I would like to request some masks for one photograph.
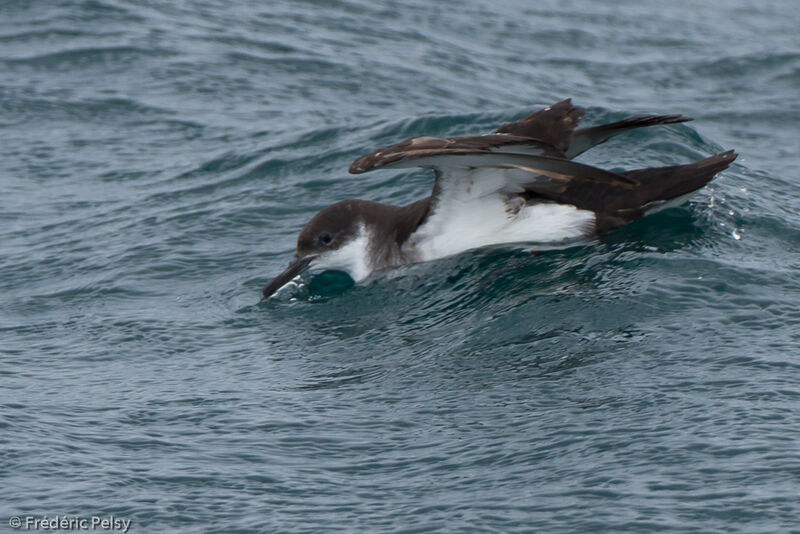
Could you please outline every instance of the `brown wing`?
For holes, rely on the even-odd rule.
[[[448,138],[420,137],[410,138],[395,144],[380,148],[357,159],[350,167],[349,172],[354,174],[366,172],[405,159],[413,158],[416,152],[423,150],[486,152],[502,152],[539,155],[565,158],[565,151],[569,146],[570,138],[578,120],[584,113],[584,109],[573,107],[568,99],[533,113],[519,120],[502,125],[494,134]]]
[[[572,134],[569,146],[565,151],[565,155],[568,159],[572,159],[589,149],[608,140],[612,137],[629,130],[642,127],[672,124],[690,121],[694,119],[678,114],[671,115],[651,115],[628,118],[612,123],[575,130]]]
[[[350,173],[362,173],[378,168],[400,168],[417,167],[432,168],[437,171],[437,181],[441,175],[449,175],[451,170],[469,170],[481,168],[516,169],[528,173],[530,177],[529,183],[524,184],[526,189],[535,190],[535,185],[542,176],[562,181],[587,180],[613,186],[628,188],[638,183],[633,179],[627,176],[569,160],[549,156],[503,152],[496,152],[480,149],[446,147],[442,148],[415,148],[411,150],[398,149],[390,152],[388,146],[385,152],[377,151],[357,160],[350,169]]]
[[[528,154],[547,155],[557,157],[562,155],[552,147],[529,138],[502,134],[489,134],[489,135],[449,138],[419,137],[407,139],[398,143],[380,148],[365,155],[354,161],[348,171],[353,174],[363,173],[401,161],[415,158],[421,155],[429,156],[433,150],[442,154],[453,153],[481,153],[510,152]]]
[[[573,106],[570,99],[566,99],[517,120],[503,125],[497,129],[495,133],[507,134],[535,139],[558,150],[563,154],[569,147],[573,131],[586,111],[582,108]]]
[[[350,173],[361,173],[411,157],[417,150],[466,150],[539,155],[570,159],[616,135],[636,128],[685,122],[693,119],[680,115],[651,115],[628,118],[612,123],[587,128],[575,129],[585,110],[572,105],[571,99],[566,99],[517,120],[500,126],[495,133],[486,135],[447,138],[421,137],[407,139],[399,143],[380,148],[356,160],[350,167]]]

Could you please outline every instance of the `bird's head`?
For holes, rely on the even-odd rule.
[[[340,270],[346,272],[357,281],[367,276],[370,272],[368,254],[369,238],[365,224],[362,206],[363,201],[355,200],[346,200],[329,206],[318,213],[307,223],[298,237],[295,256],[286,269],[267,284],[262,291],[262,298],[266,299],[298,275],[308,268],[318,268],[326,270]]]

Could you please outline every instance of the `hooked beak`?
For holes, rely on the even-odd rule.
[[[264,288],[262,292],[262,299],[266,299],[290,281],[308,267],[311,262],[316,256],[312,255],[311,256],[299,257],[297,255],[284,271],[270,281]]]

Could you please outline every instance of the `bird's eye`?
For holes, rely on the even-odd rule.
[[[333,236],[329,233],[326,232],[319,235],[319,239],[320,243],[326,246],[331,244],[333,240]]]

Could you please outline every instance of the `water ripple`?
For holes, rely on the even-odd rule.
[[[796,141],[798,68],[796,16],[781,2],[573,3],[504,4],[306,0],[294,2],[36,1],[0,2],[0,221],[0,354],[0,501],[5,515],[112,514],[132,520],[134,530],[175,532],[330,531],[406,532],[787,531],[797,525],[797,453],[800,237]],[[355,178],[346,173],[351,161],[368,150],[412,136],[479,134],[565,96],[587,108],[587,125],[641,113],[685,113],[696,122],[628,133],[581,157],[584,162],[617,169],[684,163],[733,147],[742,154],[736,163],[684,205],[566,249],[535,253],[498,247],[380,273],[357,285],[342,273],[310,273],[268,301],[259,302],[260,287],[289,261],[297,232],[316,211],[335,200],[357,197],[402,204],[430,194],[429,171],[388,171]]]

